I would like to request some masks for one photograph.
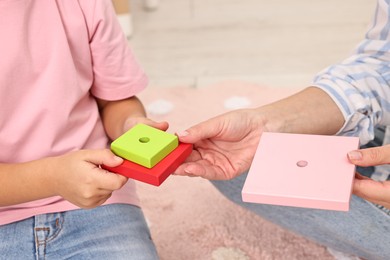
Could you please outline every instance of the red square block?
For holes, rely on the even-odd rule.
[[[148,168],[127,160],[126,160],[120,165],[116,167],[109,167],[105,165],[102,165],[102,168],[107,170],[111,172],[117,173],[130,178],[157,186],[159,186],[166,180],[168,176],[176,170],[185,160],[192,152],[192,144],[179,143],[178,147],[169,154],[152,168]]]

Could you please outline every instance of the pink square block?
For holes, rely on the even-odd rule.
[[[359,147],[359,138],[355,137],[314,135],[275,133],[267,132],[262,134],[257,150],[242,191],[242,198],[244,202],[324,209],[329,210],[348,211],[355,171],[355,166],[348,161],[346,153]]]

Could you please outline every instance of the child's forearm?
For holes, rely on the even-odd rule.
[[[6,206],[18,204],[44,198],[45,198],[57,195],[53,192],[50,174],[51,161],[50,157],[45,159],[23,163],[13,164],[0,164],[0,181],[1,185],[0,192],[0,206]]]
[[[110,139],[113,140],[120,136],[125,130],[124,128],[126,120],[130,117],[145,117],[146,113],[144,107],[138,98],[134,96],[130,98],[118,101],[110,101],[98,100],[101,115],[106,132]]]

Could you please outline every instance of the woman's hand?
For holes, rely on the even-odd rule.
[[[264,125],[261,118],[255,110],[249,109],[243,109],[230,112],[213,118],[192,127],[181,133],[177,133],[181,142],[190,143],[194,143],[194,150],[185,163],[180,166],[175,172],[176,175],[199,176],[208,179],[229,179],[234,178],[248,169],[252,161],[261,135],[264,129]]]
[[[317,134],[330,135],[335,133],[344,125],[344,117],[336,104],[325,91],[314,87],[309,87],[293,95],[275,102],[253,109],[244,109],[232,111],[213,118],[192,127],[182,133],[178,133],[180,141],[194,144],[194,151],[185,163],[176,170],[176,175],[200,176],[209,179],[231,179],[248,170],[255,154],[261,135],[264,131],[290,133]]]
[[[383,206],[390,209],[390,181],[376,181],[369,178],[363,176],[357,173],[355,179],[353,186],[353,193],[369,201]],[[356,165],[365,167],[366,166],[373,166],[386,164],[390,164],[390,145],[386,145],[384,146],[358,150],[349,152],[348,155],[350,162]]]

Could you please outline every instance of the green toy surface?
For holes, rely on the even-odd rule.
[[[154,166],[176,148],[178,147],[178,140],[177,136],[152,127],[144,124],[138,124],[136,125],[114,141],[111,145],[111,150],[117,155],[123,158],[151,169]]]

